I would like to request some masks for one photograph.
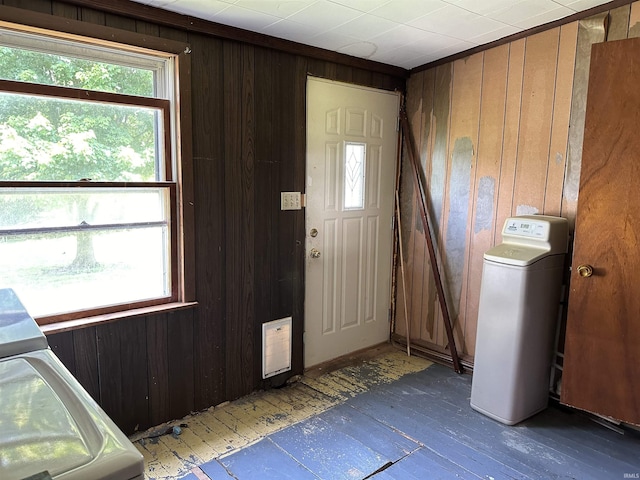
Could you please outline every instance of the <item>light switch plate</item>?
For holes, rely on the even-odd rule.
[[[302,207],[301,192],[281,192],[281,210],[300,210]]]

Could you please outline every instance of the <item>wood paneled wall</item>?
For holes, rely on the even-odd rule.
[[[640,3],[633,3],[596,16],[539,33],[434,68],[412,73],[407,84],[407,111],[429,189],[431,216],[439,248],[440,265],[445,277],[447,294],[458,349],[469,362],[473,359],[484,251],[501,241],[501,230],[506,218],[513,215],[536,213],[565,216],[573,224],[577,205],[586,94],[591,43],[640,35]],[[437,352],[443,352],[447,344],[420,220],[416,214],[415,196],[408,163],[402,163],[401,201],[410,341]],[[395,334],[401,339],[406,337],[402,282],[398,282]]]
[[[196,317],[192,308],[174,312],[142,317],[50,335],[48,341],[53,351],[90,394],[126,433],[131,433],[182,416],[195,409],[196,363],[194,352],[194,328]]]
[[[48,336],[53,349],[126,434],[230,400],[279,382],[303,370],[304,235],[304,211],[280,211],[280,191],[305,191],[305,91],[307,74],[391,90],[404,90],[405,79],[363,69],[186,31],[51,0],[4,0],[2,4],[101,25],[187,42],[191,46],[193,147],[195,183],[196,275],[196,309],[127,320]],[[293,370],[263,383],[261,377],[261,324],[286,316],[293,316]]]

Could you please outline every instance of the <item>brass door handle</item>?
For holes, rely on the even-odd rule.
[[[310,252],[311,259],[312,258],[319,258],[321,255],[320,251],[315,248],[312,248]]]
[[[583,265],[578,266],[577,271],[580,276],[585,278],[590,277],[593,275],[593,268],[591,265],[585,264]]]

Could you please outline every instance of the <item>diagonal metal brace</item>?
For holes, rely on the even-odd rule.
[[[452,328],[449,312],[446,301],[445,294],[433,242],[426,203],[425,187],[422,180],[417,152],[405,109],[403,107],[400,112],[400,120],[401,132],[404,138],[413,173],[413,176],[418,194],[418,205],[428,248],[429,256],[431,264],[438,297],[441,310],[454,369],[456,373],[463,373],[463,368],[459,359]]]

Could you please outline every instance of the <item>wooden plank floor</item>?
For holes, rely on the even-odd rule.
[[[259,393],[182,420],[187,426],[179,436],[163,435],[153,443],[148,440],[135,442],[147,459],[147,478],[228,479],[400,479],[404,480],[440,478],[545,479],[549,478],[576,479],[640,478],[640,438],[633,434],[621,435],[592,421],[580,413],[553,407],[516,426],[505,426],[472,410],[469,405],[471,376],[458,375],[449,369],[397,351],[384,350],[376,357],[329,372],[313,372],[294,385],[279,390]]]
[[[310,371],[298,382],[286,387],[253,394],[157,427],[130,437],[145,459],[145,475],[148,480],[182,478],[201,465],[255,443],[273,433],[317,415],[343,402],[376,386],[390,383],[407,374],[423,370],[432,364],[428,361],[415,356],[407,357],[405,353],[389,345],[383,345]],[[186,425],[179,435],[164,434],[175,425]]]

